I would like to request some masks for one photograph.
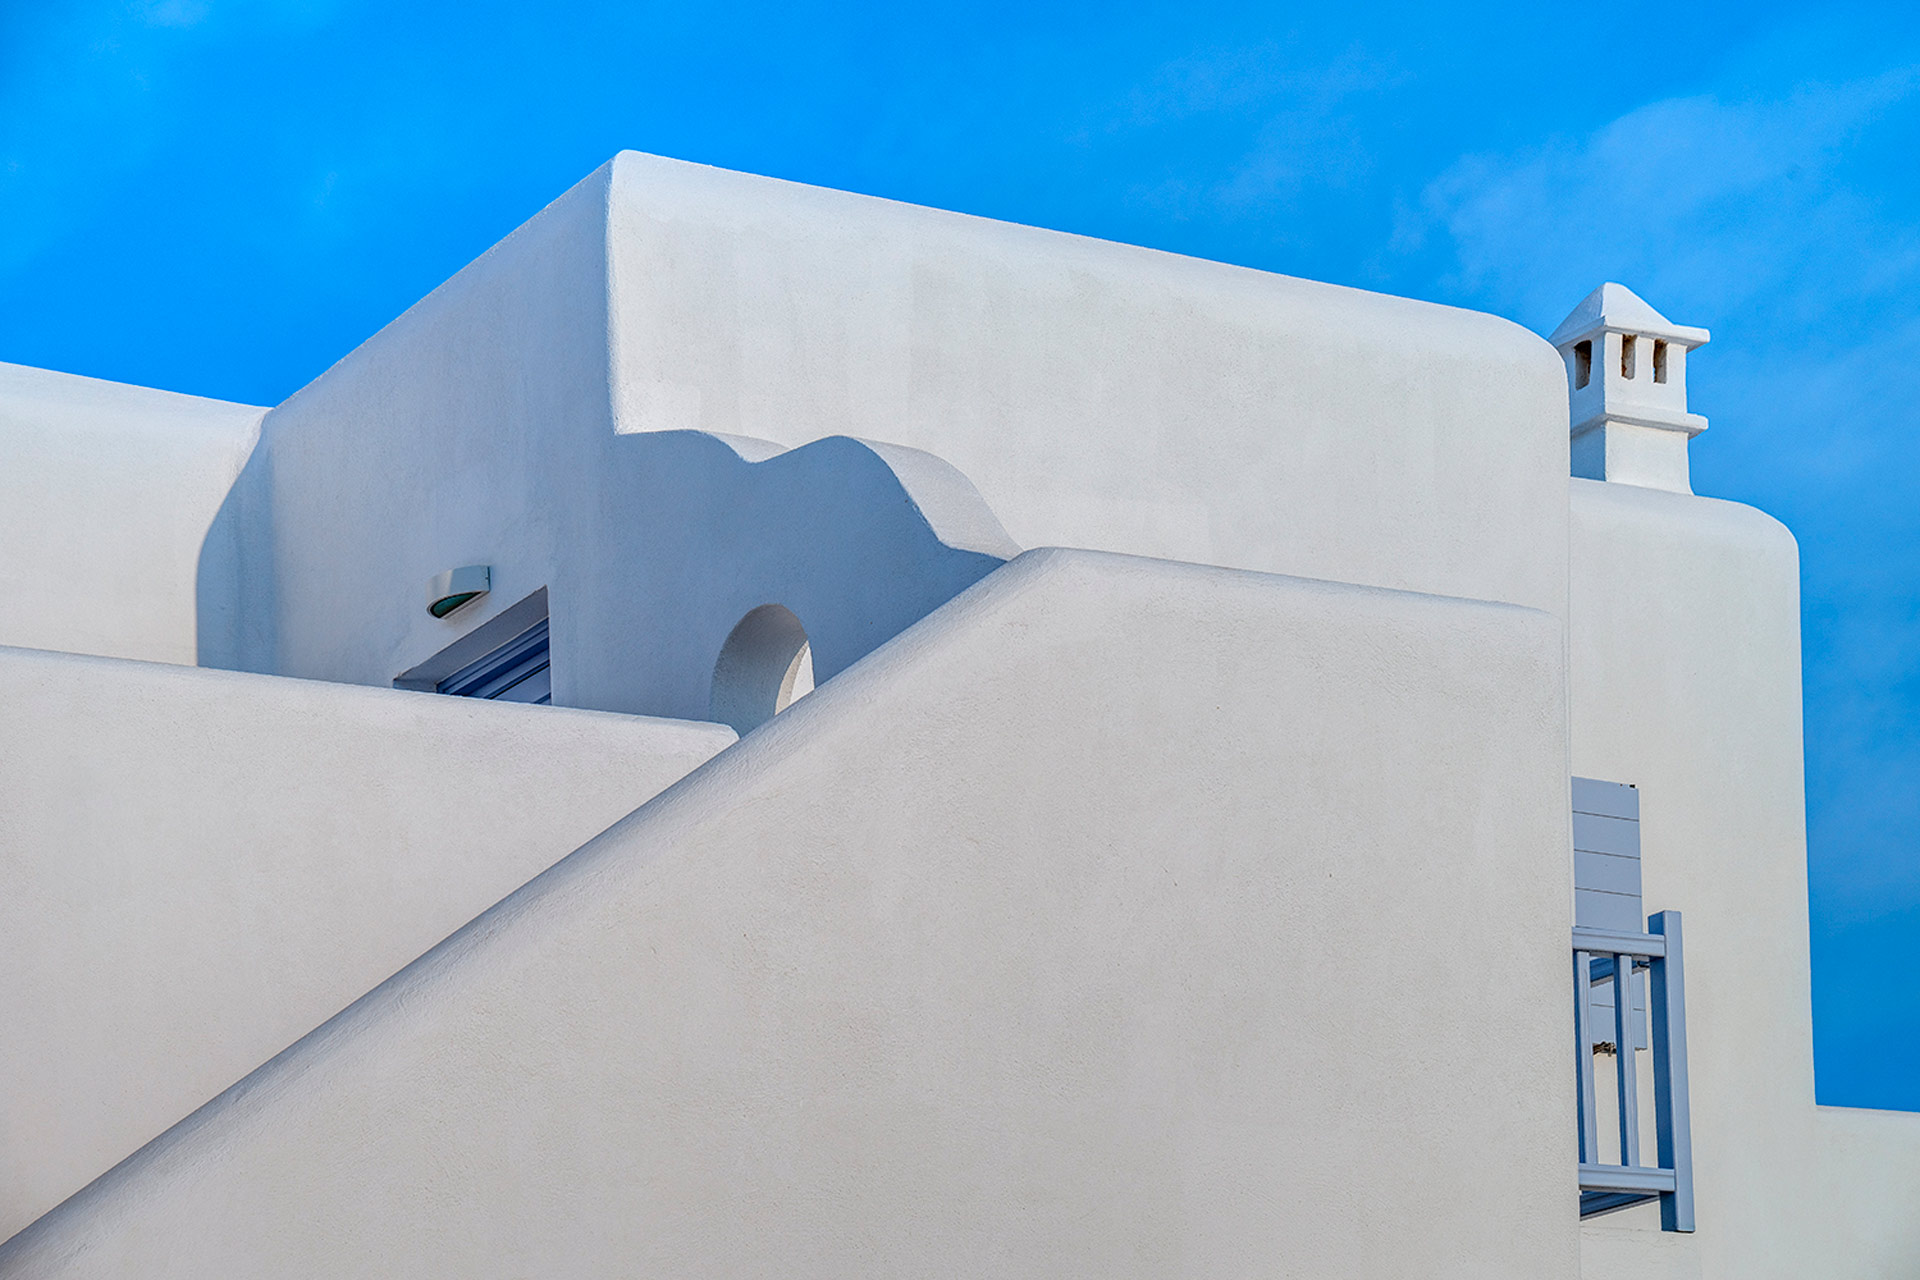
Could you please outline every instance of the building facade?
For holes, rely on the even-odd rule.
[[[0,1046],[0,1275],[1208,1274],[1589,1277],[1909,1276],[1920,1270],[1920,1117],[1815,1106],[1809,1002],[1796,544],[1769,516],[1690,492],[1685,359],[1708,338],[1605,284],[1547,341],[1495,317],[623,152],[280,406],[266,410],[0,365],[0,807],[8,1035]]]

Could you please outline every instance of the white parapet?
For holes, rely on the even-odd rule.
[[[0,362],[0,644],[189,665],[196,662],[204,632],[228,628],[239,550],[218,518],[233,483],[252,453],[266,409]]]

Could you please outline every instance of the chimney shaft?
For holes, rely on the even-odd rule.
[[[1706,418],[1688,411],[1685,378],[1688,351],[1709,341],[1707,330],[1673,324],[1625,287],[1611,282],[1595,290],[1566,318],[1549,339],[1565,358],[1569,375],[1571,472],[1574,476],[1691,493],[1687,442],[1707,426]]]

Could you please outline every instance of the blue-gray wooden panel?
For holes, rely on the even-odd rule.
[[[1639,935],[1646,930],[1641,885],[1638,790],[1630,785],[1576,777],[1572,782],[1576,925]],[[1616,1034],[1614,1022],[1615,986],[1611,979],[1593,987],[1593,1016],[1589,1029],[1592,1043],[1612,1042]],[[1642,1049],[1649,1045],[1646,976],[1638,973],[1631,978],[1633,1048]]]
[[[1572,816],[1574,849],[1637,858],[1640,853],[1639,823],[1635,821],[1575,812]]]
[[[1624,932],[1641,933],[1645,931],[1645,921],[1641,914],[1641,899],[1639,895],[1620,894],[1585,888],[1575,888],[1575,921],[1577,926]]]
[[[1640,898],[1642,892],[1641,865],[1639,858],[1625,857],[1575,850],[1575,888],[1596,890]],[[1635,931],[1643,929],[1643,923]]]
[[[1572,779],[1572,807],[1575,812],[1633,820],[1639,819],[1639,797],[1636,789],[1629,785],[1576,777]]]

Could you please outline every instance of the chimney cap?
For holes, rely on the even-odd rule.
[[[1667,340],[1691,349],[1706,344],[1710,339],[1709,330],[1674,324],[1625,286],[1609,281],[1593,291],[1564,319],[1547,340],[1557,348],[1564,348],[1603,332],[1632,333]]]

